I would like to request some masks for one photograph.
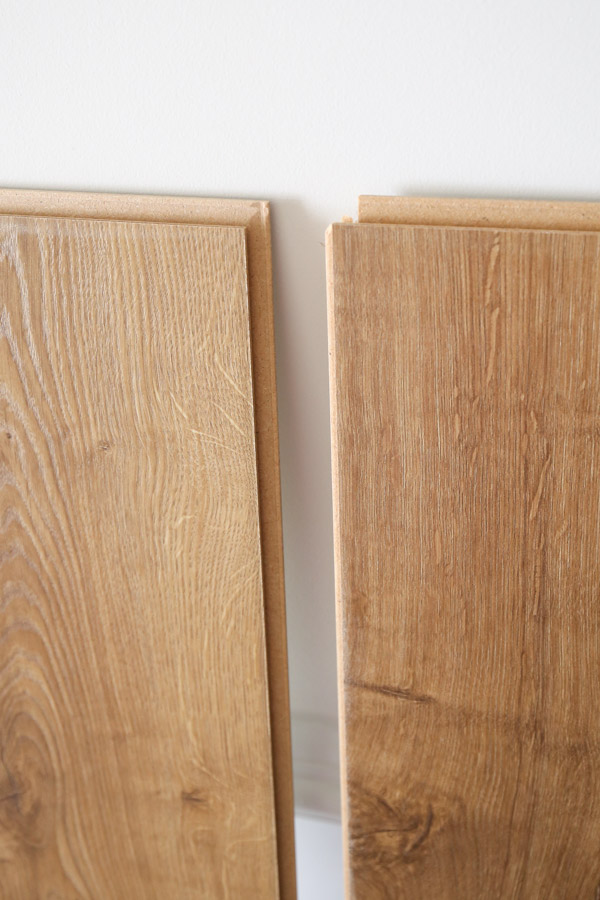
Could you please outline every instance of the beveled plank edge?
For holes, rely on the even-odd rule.
[[[344,880],[344,896],[348,898],[352,897],[352,878],[350,860],[350,841],[347,760],[345,685],[344,671],[345,665],[344,648],[344,625],[342,595],[342,563],[340,535],[338,421],[336,340],[335,335],[335,261],[336,237],[347,225],[332,224],[328,227],[325,238],[326,260],[328,339],[332,483],[335,593],[338,707],[341,802],[342,836]]]
[[[296,900],[296,885],[293,793],[282,526],[272,281],[270,215],[268,201],[130,194],[8,189],[0,189],[0,214],[83,218],[222,226],[242,226],[246,229],[251,340],[261,549],[263,577],[269,713],[273,768],[275,819],[280,900]]]
[[[297,894],[296,879],[293,782],[284,572],[278,420],[276,384],[270,209],[268,202],[259,202],[259,217],[254,215],[247,228],[249,275],[251,306],[250,315],[258,471],[260,525],[261,533],[270,720],[276,819],[277,851],[281,900],[295,900]]]
[[[0,189],[0,214],[84,218],[166,222],[206,225],[248,225],[251,218],[259,213],[262,206],[268,205],[266,201],[141,194],[81,192],[10,189]]]
[[[358,198],[358,224],[384,224],[534,229],[551,230],[579,230],[600,231],[600,203],[579,201],[546,201],[507,199],[425,198],[363,195]]]

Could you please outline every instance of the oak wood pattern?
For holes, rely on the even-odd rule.
[[[600,417],[600,235],[589,232],[363,224],[337,225],[328,231],[328,253],[336,568],[347,890],[353,898],[592,898],[600,896],[600,603]]]
[[[254,394],[254,407],[261,535],[264,605],[268,666],[271,731],[280,889],[282,900],[293,900],[296,896],[292,774],[282,533],[273,314],[270,217],[269,203],[265,201],[171,196],[0,189],[0,213],[11,214],[196,224],[220,226],[243,226],[246,232],[247,270],[250,305],[250,325]]]
[[[245,228],[58,218],[3,216],[0,220],[2,427],[2,566],[0,686],[0,896],[12,899],[39,897],[276,897],[278,877],[257,477]]]

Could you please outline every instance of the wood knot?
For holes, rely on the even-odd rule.
[[[354,854],[365,863],[386,861],[386,865],[392,865],[411,863],[427,844],[433,831],[434,819],[434,811],[431,803],[419,799],[405,798],[390,801],[383,797],[355,786],[351,791],[351,806],[353,822],[351,832],[351,838]]]
[[[193,789],[189,791],[182,790],[181,794],[181,798],[184,803],[196,804],[202,806],[207,804],[208,802],[207,798],[200,793],[197,789]]]

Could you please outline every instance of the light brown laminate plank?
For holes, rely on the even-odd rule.
[[[274,344],[269,203],[264,201],[148,195],[111,194],[0,189],[0,214],[33,215],[243,227],[246,235],[256,441],[268,671],[280,890],[282,900],[294,900],[296,894],[291,751],[281,511]]]
[[[245,228],[57,218],[3,216],[0,222],[2,242],[3,520],[1,728],[2,740],[2,895],[12,899],[73,893],[80,897],[278,896],[277,854],[271,749],[245,233]]]
[[[600,890],[600,747],[597,730],[600,703],[600,235],[590,232],[361,224],[332,226],[328,238],[332,419],[338,620],[348,893],[352,898],[522,898],[559,900],[597,897]]]

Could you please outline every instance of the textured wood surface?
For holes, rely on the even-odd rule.
[[[273,313],[270,220],[269,203],[265,201],[194,197],[3,189],[0,193],[0,213],[212,225],[241,226],[246,230],[247,270],[251,309],[250,322],[261,537],[264,604],[268,666],[271,732],[280,890],[282,900],[295,900],[296,893],[292,774],[282,532]]]
[[[282,533],[272,293],[271,243],[269,203],[264,201],[173,196],[2,189],[0,193],[0,213],[11,214],[235,226],[242,226],[246,229],[247,269],[251,309],[250,322],[254,394],[256,448],[258,471],[264,602],[268,666],[271,731],[280,889],[283,900],[292,900],[296,897],[292,774]]]
[[[344,817],[349,895],[356,898],[522,898],[558,900],[600,897],[600,596],[600,235],[588,233],[363,224],[332,226],[328,241],[335,532],[345,797]]]
[[[0,698],[0,896],[12,900],[48,897],[82,898],[277,897],[277,866],[245,249],[245,228],[2,216],[0,220],[2,528]]]

